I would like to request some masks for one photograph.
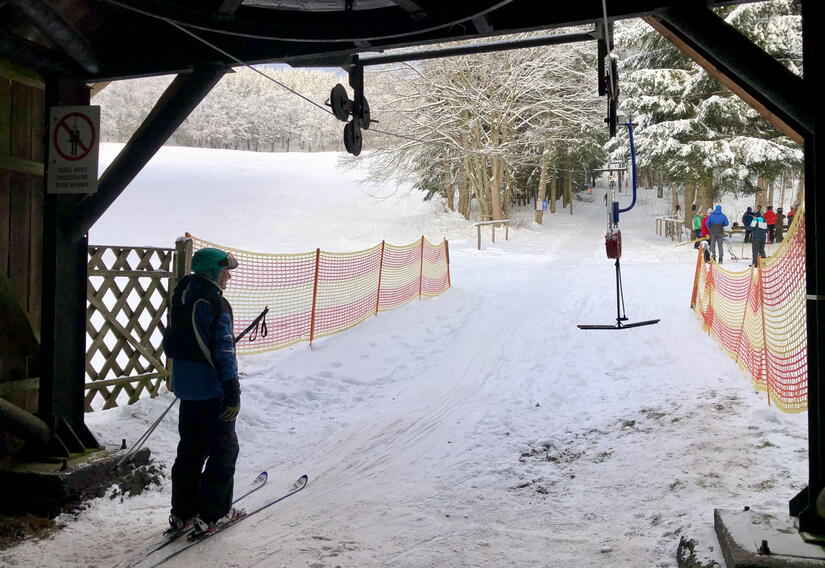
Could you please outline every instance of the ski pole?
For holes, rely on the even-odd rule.
[[[117,463],[114,467],[114,470],[118,468],[127,460],[134,456],[137,451],[139,451],[166,415],[172,408],[178,400],[177,396],[167,408],[135,443],[132,447]],[[268,312],[268,305],[253,321],[253,322],[234,338],[234,343],[237,344],[241,338],[255,327],[256,332],[250,341],[254,341],[257,336],[257,327],[263,319],[261,334],[262,338],[267,335],[267,331],[265,317]]]

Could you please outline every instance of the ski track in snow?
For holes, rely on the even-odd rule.
[[[249,498],[251,507],[306,472],[310,485],[300,494],[177,556],[163,566],[282,567],[385,567],[401,568],[567,566],[674,567],[679,536],[697,539],[701,556],[721,562],[713,530],[713,508],[783,509],[806,480],[806,415],[784,415],[768,403],[704,332],[688,306],[695,254],[654,235],[651,213],[655,199],[622,218],[625,305],[631,321],[662,318],[659,325],[621,331],[580,331],[575,324],[615,322],[614,268],[603,252],[604,210],[600,203],[577,203],[576,215],[545,215],[545,226],[531,224],[532,211],[521,210],[510,240],[475,250],[474,230],[453,215],[422,213],[429,205],[399,194],[373,218],[371,201],[350,177],[338,178],[331,156],[260,155],[165,148],[146,176],[157,189],[181,157],[203,168],[190,187],[220,186],[208,163],[231,163],[253,183],[260,181],[250,163],[313,165],[321,187],[300,199],[317,206],[326,192],[341,192],[332,200],[352,201],[339,223],[318,230],[318,238],[343,250],[389,237],[408,243],[427,230],[451,239],[452,288],[442,295],[382,314],[343,334],[276,352],[241,358],[243,405],[237,428],[241,446],[236,482],[240,488],[263,468],[271,473],[268,487]],[[139,551],[166,523],[170,485],[124,500],[100,497],[77,515],[60,518],[66,526],[49,539],[26,542],[0,554],[2,566],[110,567]],[[173,399],[169,395],[89,416],[90,427],[107,446],[138,437]],[[265,234],[268,243],[288,241],[293,250],[315,249],[313,227],[301,218],[282,223],[284,234]],[[171,467],[177,441],[177,418],[170,415],[148,443],[156,459]],[[226,222],[212,234],[200,229],[199,236],[254,250],[279,250],[242,241],[244,224]],[[100,232],[117,239],[116,222],[141,205],[135,200],[107,214]],[[362,214],[360,227],[373,229],[333,240]],[[193,218],[209,219],[209,203],[191,212]],[[246,201],[241,208],[252,212],[257,203]],[[174,233],[174,227],[161,222],[159,230]]]

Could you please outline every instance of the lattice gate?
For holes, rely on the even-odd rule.
[[[85,408],[87,412],[115,407],[121,402],[132,404],[140,399],[141,395],[158,396],[160,387],[171,377],[162,348],[162,338],[166,323],[170,292],[174,287],[176,250],[168,248],[90,246],[88,265],[88,298],[86,325],[87,335]]]

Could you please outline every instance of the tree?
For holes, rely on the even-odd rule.
[[[617,25],[616,42],[621,61],[622,93],[621,111],[639,125],[636,130],[637,166],[659,172],[668,183],[690,188],[698,207],[709,207],[722,192],[732,191],[751,193],[775,180],[800,174],[802,166],[802,151],[796,144],[784,136],[746,104],[674,47],[658,33],[639,20]],[[801,22],[790,1],[780,0],[719,9],[720,16],[794,71],[798,73],[801,62]],[[629,154],[627,140],[618,137],[606,146],[612,159],[626,159]],[[691,203],[686,202],[684,209],[687,216]]]
[[[481,219],[500,219],[508,212],[511,199],[524,195],[540,196],[548,179],[563,176],[569,170],[583,172],[603,160],[604,129],[600,118],[601,106],[596,95],[595,45],[574,44],[451,58],[398,66],[372,71],[367,80],[384,94],[379,111],[372,114],[392,125],[392,130],[402,136],[401,141],[350,162],[368,162],[371,179],[383,181],[400,173],[431,196],[441,192],[449,203],[455,185],[459,192],[459,212],[468,217],[470,201],[475,199]],[[526,188],[519,185],[531,182],[541,187]]]

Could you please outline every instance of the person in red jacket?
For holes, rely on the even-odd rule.
[[[768,227],[768,243],[774,243],[775,227],[777,218],[776,214],[773,210],[773,206],[768,206],[764,216],[765,221]]]

